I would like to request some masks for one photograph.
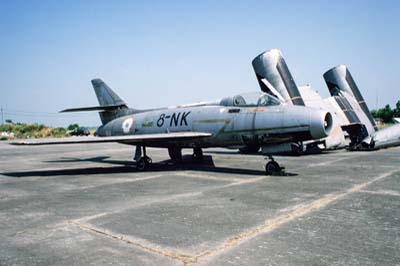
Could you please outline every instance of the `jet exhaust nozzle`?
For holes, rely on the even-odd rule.
[[[285,131],[290,131],[292,132],[291,136],[293,141],[302,141],[320,139],[327,137],[331,133],[333,126],[333,118],[330,112],[324,110],[307,107],[299,106],[285,105],[283,118],[284,117],[282,125]]]
[[[311,111],[310,114],[310,132],[311,136],[315,139],[318,139],[327,137],[330,133],[332,129],[333,123],[333,118],[330,112],[319,110],[315,110],[317,111]]]

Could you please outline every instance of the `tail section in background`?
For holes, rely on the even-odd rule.
[[[329,70],[323,75],[330,92],[345,113],[350,123],[346,128],[352,141],[349,148],[351,150],[372,150],[376,149],[396,146],[400,145],[400,125],[394,125],[378,131],[376,124],[355,82],[348,69],[345,65],[340,65]]]
[[[61,112],[69,112],[92,111],[100,111],[99,114],[103,125],[119,117],[131,114],[136,112],[135,110],[128,108],[125,102],[105,83],[100,79],[93,79],[91,82],[94,89],[100,105],[98,106],[90,107],[74,108],[62,110]]]
[[[327,71],[323,76],[330,92],[332,96],[339,96],[347,94],[353,96],[357,102],[360,107],[362,111],[368,119],[368,121],[362,121],[366,124],[368,123],[371,128],[375,131],[378,129],[375,122],[364,99],[359,90],[353,78],[348,69],[345,65],[339,65]]]
[[[305,105],[298,88],[284,60],[280,51],[276,49],[272,49],[259,55],[253,59],[252,64],[258,81],[262,91],[271,94],[285,102],[291,103],[294,105]]]

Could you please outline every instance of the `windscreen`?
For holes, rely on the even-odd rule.
[[[245,107],[249,107],[266,106],[280,105],[281,103],[278,99],[271,95],[263,93],[257,92],[253,92],[249,93],[245,93],[237,95],[233,97],[233,106]]]

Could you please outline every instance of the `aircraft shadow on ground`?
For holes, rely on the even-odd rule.
[[[283,153],[275,156],[286,157],[290,157],[309,156],[323,154],[328,154],[336,152],[335,150],[323,150],[325,151],[317,150],[313,150],[299,154],[293,153]],[[257,152],[245,154],[241,154],[237,151],[232,151],[228,150],[224,151],[219,151],[221,150],[216,151],[212,150],[213,151],[207,151],[207,153],[212,154],[234,155],[244,155],[242,156],[251,155],[257,155],[262,156],[264,155],[260,152]]]
[[[110,167],[103,167],[99,166],[64,169],[44,170],[25,171],[15,172],[6,172],[0,173],[2,175],[21,178],[23,177],[44,176],[94,175],[99,174],[113,174],[124,173],[141,172],[136,169],[136,163],[132,161],[118,160],[114,160],[107,156],[97,156],[99,157],[83,158],[67,158],[65,157],[58,160],[46,161],[48,163],[60,163],[89,162],[108,164],[113,165]],[[265,175],[265,171],[259,170],[224,167],[216,167],[211,156],[205,155],[202,163],[192,162],[192,157],[186,154],[183,158],[182,163],[175,163],[171,160],[166,160],[152,163],[145,172],[160,172],[183,171],[187,170],[203,172],[225,173],[229,174],[250,175],[257,175],[255,176]],[[293,176],[298,175],[293,173],[283,173],[280,175],[289,176]]]

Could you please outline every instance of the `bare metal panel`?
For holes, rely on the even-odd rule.
[[[335,101],[337,102],[339,106],[342,110],[346,116],[350,124],[351,123],[360,123],[360,119],[359,118],[355,112],[346,98],[341,96],[334,96]]]

